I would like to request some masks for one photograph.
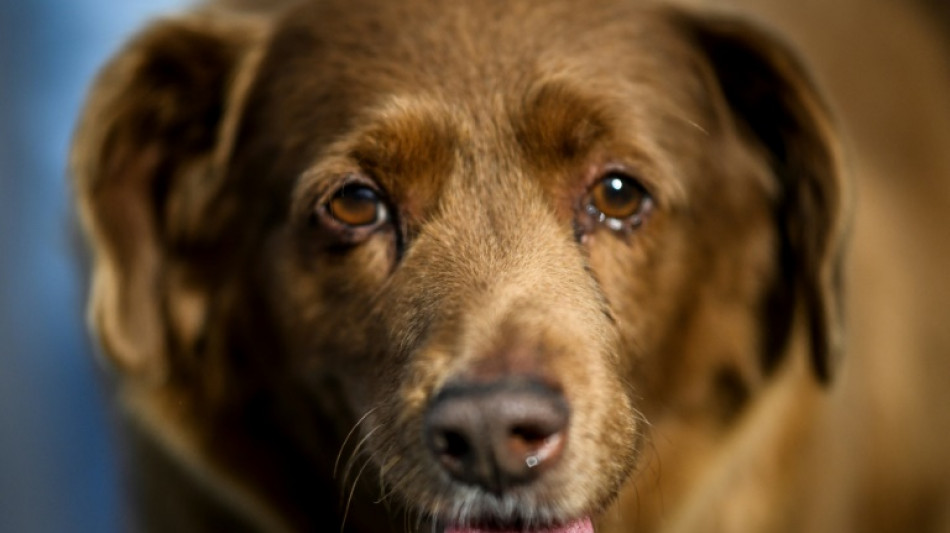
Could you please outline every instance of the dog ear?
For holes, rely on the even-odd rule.
[[[262,23],[236,15],[201,13],[157,23],[145,29],[105,67],[93,86],[73,142],[70,165],[81,219],[94,253],[89,316],[107,355],[125,372],[158,377],[166,374],[171,329],[191,337],[199,336],[207,302],[194,283],[187,283],[181,267],[219,227],[196,222],[212,219],[207,212],[220,208],[220,173],[216,153],[226,150],[234,101],[239,98],[240,72],[248,67],[249,54],[264,33]]]
[[[727,18],[705,17],[679,13],[680,21],[712,69],[718,87],[741,132],[764,153],[779,187],[776,215],[781,239],[781,272],[788,283],[766,305],[770,331],[766,337],[766,364],[786,344],[794,309],[803,307],[807,314],[807,327],[811,335],[811,354],[815,372],[821,382],[828,383],[843,348],[842,271],[845,187],[836,135],[831,126],[830,115],[815,86],[794,54],[775,37],[749,23]]]

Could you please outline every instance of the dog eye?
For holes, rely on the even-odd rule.
[[[327,202],[326,207],[328,214],[339,222],[348,226],[357,227],[374,225],[385,220],[387,216],[385,203],[376,190],[368,186],[359,184],[347,184],[338,190]]]
[[[612,229],[618,230],[628,223],[635,227],[642,223],[642,217],[650,207],[652,201],[648,193],[641,184],[631,177],[618,172],[610,172],[592,187],[587,212]]]

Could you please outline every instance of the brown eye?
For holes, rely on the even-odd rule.
[[[598,218],[600,222],[606,223],[613,229],[619,229],[628,219],[635,227],[641,222],[640,217],[650,206],[650,197],[646,190],[634,179],[621,173],[610,172],[594,185],[590,194],[590,202],[587,209],[590,214]]]
[[[373,225],[386,219],[387,215],[385,204],[375,189],[365,185],[355,184],[349,184],[344,186],[332,196],[326,205],[327,212],[336,220],[346,225],[356,227]]]

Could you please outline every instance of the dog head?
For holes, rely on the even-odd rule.
[[[139,415],[193,465],[280,514],[287,523],[305,525],[344,513],[335,494],[342,488],[360,511],[348,520],[353,527],[375,528],[373,500],[395,501],[412,515],[450,527],[586,528],[633,473],[650,425],[674,418],[726,429],[762,387],[796,332],[808,335],[816,379],[828,381],[840,342],[838,283],[842,188],[828,115],[801,67],[776,39],[745,24],[628,2],[419,2],[307,2],[278,17],[206,11],[153,25],[128,46],[99,77],[78,134],[72,161],[81,213],[96,256],[90,318]]]

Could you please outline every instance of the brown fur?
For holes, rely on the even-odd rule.
[[[944,369],[947,338],[933,329],[883,334],[888,321],[872,311],[888,305],[906,316],[939,303],[923,304],[876,248],[901,239],[868,232],[860,210],[853,232],[858,246],[849,275],[862,285],[848,313],[843,300],[845,243],[851,229],[852,183],[828,106],[793,53],[772,35],[734,17],[630,1],[327,1],[275,3],[271,9],[216,5],[152,25],[123,50],[96,82],[72,152],[75,187],[95,261],[90,313],[105,353],[118,370],[120,395],[131,423],[138,526],[152,531],[224,529],[389,531],[451,522],[549,524],[592,515],[599,533],[631,531],[899,531],[950,528],[940,447],[950,430],[939,406],[928,406],[929,428],[886,411],[920,405],[904,397],[884,402],[870,394],[877,382],[902,395],[913,382],[880,381],[885,350],[907,356],[909,373],[929,362]],[[422,438],[424,411],[443,386],[460,380],[490,382],[509,376],[529,377],[557,389],[571,406],[569,441],[562,460],[531,485],[495,499],[450,479],[427,452]],[[640,225],[610,229],[585,212],[589,188],[613,169],[640,181],[655,203]],[[320,214],[333,190],[354,178],[382,190],[393,221],[371,229],[340,226]],[[882,195],[864,200],[878,213]],[[895,444],[894,429],[914,442]]]

